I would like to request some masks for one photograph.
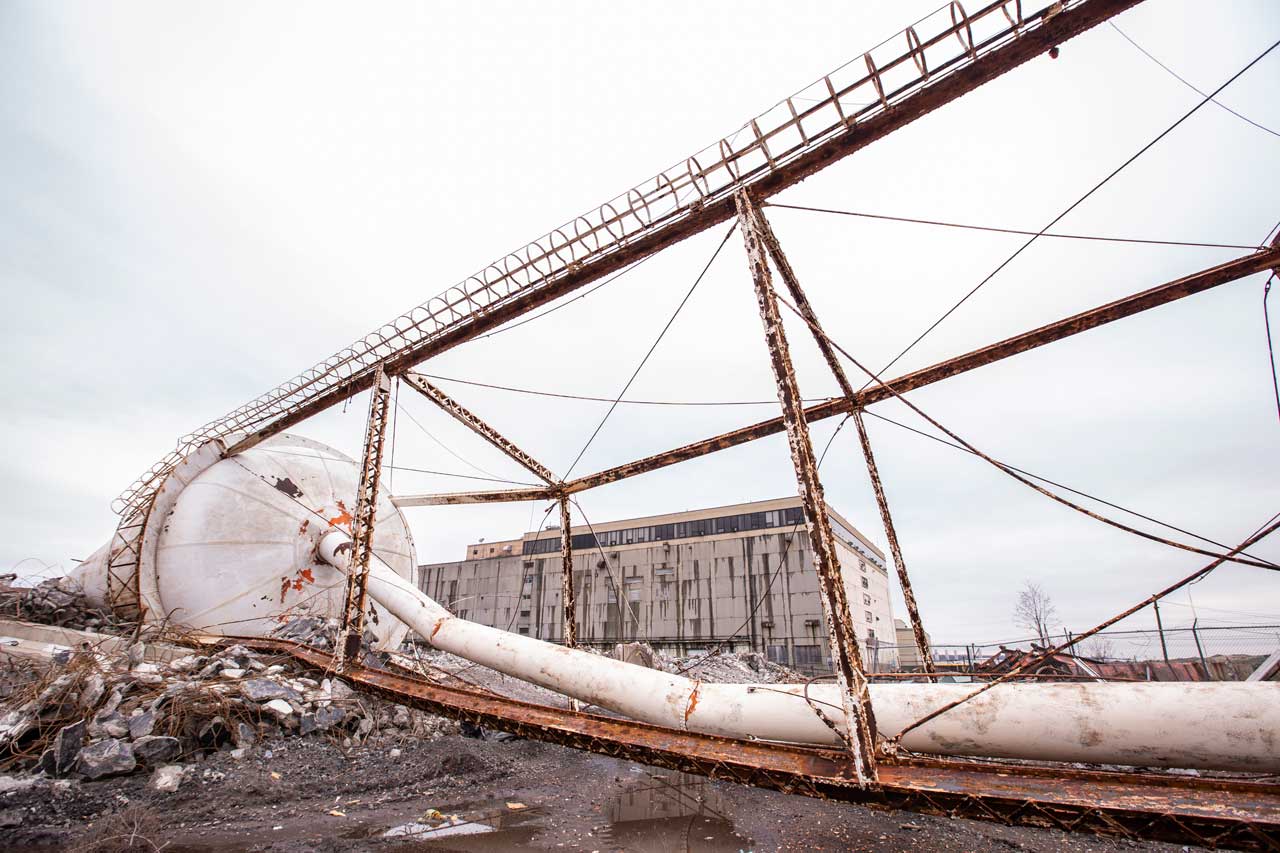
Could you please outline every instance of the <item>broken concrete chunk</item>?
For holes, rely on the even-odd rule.
[[[246,673],[246,669],[234,668],[226,668],[221,671],[221,677],[234,680],[242,678]]]
[[[89,711],[96,707],[103,697],[105,690],[105,683],[103,677],[99,674],[95,673],[86,678],[79,700],[80,707],[86,711]]]
[[[176,737],[148,735],[138,738],[133,744],[134,756],[148,766],[157,766],[177,758],[181,751],[181,743]]]
[[[156,714],[152,711],[144,711],[131,717],[128,719],[128,728],[129,736],[135,740],[152,734],[156,720]]]
[[[166,765],[156,769],[147,784],[153,790],[164,793],[171,793],[179,790],[185,768],[181,765]]]
[[[81,749],[77,761],[77,770],[88,779],[92,780],[132,772],[138,764],[132,748],[127,742],[111,738],[90,745]]]
[[[278,718],[283,720],[293,714],[293,708],[288,702],[280,698],[276,698],[264,703],[262,707],[272,713]]]
[[[317,710],[313,715],[316,726],[318,730],[324,731],[342,723],[345,719],[347,715],[346,711],[342,709],[333,707],[325,707]]]
[[[239,685],[240,692],[246,698],[254,702],[264,702],[289,698],[295,692],[286,686],[266,678],[253,678],[242,681]]]
[[[172,671],[180,673],[187,673],[192,672],[205,665],[209,661],[207,657],[196,655],[189,655],[177,658],[169,662],[168,666]]]
[[[257,734],[255,729],[251,726],[243,722],[239,722],[235,727],[233,734],[233,739],[237,748],[241,748],[253,745],[257,739]]]
[[[87,728],[86,722],[82,720],[62,728],[55,737],[50,751],[53,771],[45,770],[52,775],[62,775],[71,771],[75,764],[76,758],[83,745]],[[42,755],[42,765],[44,760]]]
[[[314,714],[304,714],[299,717],[299,734],[305,736],[319,729]]]
[[[101,711],[93,717],[93,721],[89,726],[89,735],[93,738],[123,738],[129,736],[129,728],[128,723],[122,715],[115,711]]]

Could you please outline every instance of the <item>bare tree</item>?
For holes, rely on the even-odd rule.
[[[1037,584],[1025,580],[1023,588],[1018,593],[1013,613],[1014,624],[1035,634],[1043,644],[1047,645],[1050,632],[1049,626],[1057,620],[1056,609],[1047,593]]]
[[[1111,640],[1101,637],[1096,637],[1090,641],[1090,642],[1084,654],[1091,659],[1104,661],[1114,659],[1114,645]]]

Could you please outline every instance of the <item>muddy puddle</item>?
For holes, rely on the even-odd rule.
[[[322,837],[337,838],[396,851],[518,851],[557,846],[535,842],[535,836],[554,825],[564,830],[566,822],[583,835],[575,846],[602,851],[695,851],[699,853],[737,853],[751,850],[750,840],[736,833],[723,798],[710,782],[700,777],[676,773],[658,773],[646,768],[633,768],[601,802],[592,819],[560,815],[555,805],[497,800],[461,801],[434,804],[417,813],[400,806],[392,812],[362,811],[349,805],[341,818],[321,831],[314,821],[293,820],[257,832],[260,843],[301,841]],[[245,835],[221,836],[216,830],[197,839],[180,838],[164,849],[173,853],[212,853],[245,848]]]

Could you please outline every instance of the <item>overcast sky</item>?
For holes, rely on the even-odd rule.
[[[326,4],[0,2],[0,284],[2,290],[0,570],[59,572],[111,536],[110,500],[190,429],[234,408],[520,245],[737,129],[742,122],[932,10],[937,0],[867,3],[702,3],[378,4],[374,13]],[[1270,386],[1259,275],[912,393],[923,409],[995,457],[1224,542],[1237,543],[1280,508],[1280,424]],[[780,202],[1037,230],[1200,99],[1104,25],[858,153],[777,197]],[[1016,587],[1029,578],[1053,595],[1063,626],[1079,631],[1200,566],[1205,559],[1131,537],[1054,504],[971,457],[870,418],[870,428],[926,623],[936,642],[988,642],[1022,635],[1009,618]],[[775,209],[767,212],[829,333],[861,360],[880,366],[1011,252],[1023,238]],[[1280,217],[1280,139],[1209,104],[1061,222],[1065,232],[1256,245]],[[616,396],[724,234],[722,227],[680,244],[563,311],[451,351],[420,369],[441,376],[575,394]],[[904,372],[1239,255],[1241,251],[1040,239],[891,371]],[[768,401],[776,398],[740,237],[733,237],[627,395],[635,400]],[[1123,30],[1185,78],[1210,91],[1280,37],[1280,5],[1263,0],[1212,4],[1151,0],[1116,19]],[[593,522],[794,494],[783,435],[584,494],[581,504]],[[620,406],[573,472],[582,474],[775,415],[777,403],[736,408]],[[605,407],[439,383],[557,473],[563,473],[591,434]],[[396,465],[527,481],[517,466],[406,390],[396,428]],[[1280,576],[1232,565],[1170,602],[1168,622],[1231,623],[1280,622]],[[459,559],[466,542],[515,536],[540,522],[544,505],[408,509],[421,561]],[[884,540],[851,425],[836,437],[822,471],[829,500],[877,543]],[[1280,130],[1280,49],[1225,91],[1220,100],[1257,122]],[[366,406],[363,396],[296,429],[358,455]],[[802,325],[789,325],[803,392],[813,398],[837,392]],[[464,489],[483,482],[396,471],[395,493]],[[921,426],[899,403],[873,411]],[[1280,560],[1280,537],[1254,551]],[[835,420],[813,427],[821,449]]]

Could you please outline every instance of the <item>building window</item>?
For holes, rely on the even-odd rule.
[[[797,644],[794,648],[795,666],[815,666],[821,664],[820,646],[808,644],[802,645]]]
[[[862,587],[865,589],[869,589],[869,583],[867,578],[863,577],[861,580]]]
[[[529,636],[529,629],[526,625],[519,628],[519,633],[522,635]]]
[[[784,645],[769,645],[767,648],[767,659],[773,662],[785,665],[789,663],[787,655],[787,647]]]
[[[858,563],[860,571],[865,573],[867,570],[865,561],[859,558]]]
[[[529,610],[522,610],[519,614],[521,618],[529,618],[531,611]]]
[[[870,623],[874,621],[873,615],[871,611],[864,611],[866,621]]]
[[[872,601],[870,596],[864,593],[863,597],[864,605],[869,606],[871,605]]]

